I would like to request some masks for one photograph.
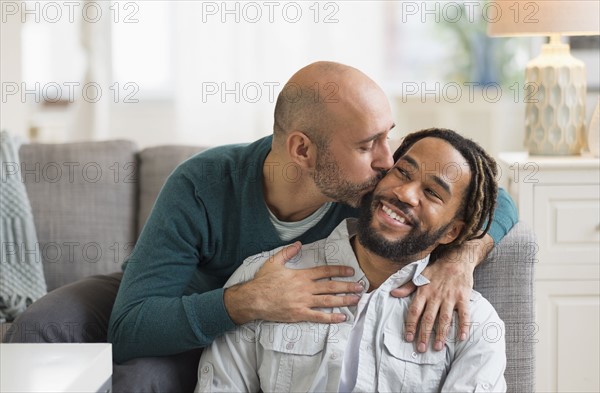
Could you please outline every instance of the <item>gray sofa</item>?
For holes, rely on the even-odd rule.
[[[203,148],[186,146],[163,146],[139,150],[130,141],[109,141],[60,144],[24,144],[20,150],[21,165],[34,216],[48,292],[93,275],[96,280],[110,279],[110,274],[120,271],[120,265],[131,250],[152,208],[155,199],[166,178],[176,165]],[[534,319],[533,287],[536,245],[532,231],[520,222],[492,252],[484,263],[476,270],[475,288],[491,301],[504,321],[508,359],[506,376],[509,392],[530,392],[534,390],[534,346],[537,330]],[[87,334],[75,334],[71,340],[59,334],[56,340],[46,337],[45,341],[98,341],[106,337],[105,326],[88,327]],[[49,331],[73,329],[73,320],[69,326],[38,327]],[[9,331],[6,325],[2,327],[3,336]],[[115,364],[115,373],[124,366]],[[85,325],[74,328],[85,330]],[[490,330],[491,340],[495,334]],[[188,374],[180,378],[191,378]]]

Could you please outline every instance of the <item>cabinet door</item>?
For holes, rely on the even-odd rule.
[[[558,277],[568,279],[593,278],[598,279],[599,275],[600,213],[600,193],[598,185],[542,185],[534,187],[533,222],[534,229],[538,238],[539,252],[538,258],[539,262],[537,279],[550,279]]]
[[[536,318],[538,325],[536,352],[536,391],[543,392],[600,392],[599,372],[600,366],[600,342],[599,337],[600,323],[599,281],[562,281],[536,281]]]

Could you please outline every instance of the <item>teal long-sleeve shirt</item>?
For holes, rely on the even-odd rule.
[[[208,345],[218,336],[235,327],[224,306],[222,286],[246,257],[280,247],[298,240],[305,244],[327,237],[344,218],[357,216],[357,209],[335,203],[319,223],[297,238],[290,241],[281,241],[270,220],[263,193],[263,164],[271,147],[272,137],[266,137],[248,145],[229,145],[208,150],[191,158],[182,164],[171,174],[160,193],[153,209],[132,253],[124,264],[124,274],[109,322],[108,339],[113,345],[114,361],[121,362],[138,357],[169,355]],[[501,189],[495,215],[489,232],[496,243],[510,230],[517,220],[516,208],[510,197]],[[284,170],[274,166],[272,170]]]

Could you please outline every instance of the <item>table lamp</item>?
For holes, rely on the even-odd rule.
[[[548,0],[528,1],[508,0],[493,2],[493,6],[488,7],[488,35],[493,36],[550,36],[550,42],[542,46],[541,54],[527,64],[524,89],[526,108],[525,131],[525,145],[532,155],[578,155],[585,144],[585,123],[586,75],[584,63],[571,55],[569,45],[561,42],[561,35],[600,35],[600,0],[568,1],[556,1]]]

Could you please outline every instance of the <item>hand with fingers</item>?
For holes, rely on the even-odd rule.
[[[483,261],[493,246],[493,240],[487,234],[483,239],[475,240],[466,243],[452,253],[440,256],[436,261],[425,269],[422,274],[429,279],[430,284],[418,287],[411,281],[397,289],[391,291],[391,295],[397,297],[406,297],[416,290],[409,309],[404,334],[406,340],[411,343],[417,338],[417,351],[426,352],[435,325],[435,337],[433,345],[434,350],[442,350],[445,345],[455,309],[458,315],[457,337],[451,338],[463,341],[468,338],[470,323],[469,305],[473,286],[473,274],[475,267]]]
[[[258,271],[253,279],[245,283],[235,285],[225,290],[224,298],[225,306],[232,320],[238,325],[258,319],[276,322],[296,322],[303,321],[321,323],[337,323],[345,321],[346,317],[343,313],[329,313],[316,310],[314,308],[332,308],[356,305],[360,298],[353,293],[360,293],[363,288],[359,283],[328,280],[329,278],[353,276],[354,272],[352,268],[345,266],[321,266],[308,269],[292,269],[285,266],[286,262],[295,257],[302,247],[299,241],[282,249],[268,259]]]

